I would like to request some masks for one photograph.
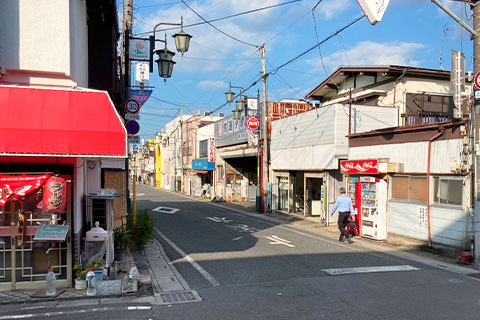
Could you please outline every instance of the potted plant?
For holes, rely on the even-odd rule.
[[[131,236],[129,231],[128,231],[124,228],[118,228],[114,230],[114,238],[115,260],[117,261],[121,261],[125,260],[125,256],[126,250],[131,244],[132,241]]]
[[[88,264],[86,269],[89,270],[91,269],[95,274],[95,281],[103,281],[104,270],[103,272],[103,270],[105,266],[105,260],[96,258],[98,259],[96,259],[93,260]]]
[[[79,290],[83,290],[87,288],[86,277],[88,270],[84,270],[82,265],[80,264],[76,264],[73,269],[75,273],[76,278],[75,279],[75,289]]]

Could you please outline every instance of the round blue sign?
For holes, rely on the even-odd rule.
[[[128,122],[127,120],[125,127],[126,125],[126,129],[128,133],[129,134],[134,135],[138,133],[140,129],[140,126],[138,122],[134,120],[129,120]]]

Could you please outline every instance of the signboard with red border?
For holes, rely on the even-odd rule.
[[[129,99],[125,104],[126,111],[129,113],[135,114],[135,113],[139,112],[140,108],[140,107],[139,103],[135,100]]]
[[[255,134],[255,130],[256,131],[259,129],[260,125],[260,118],[257,116],[249,116],[246,121],[245,124],[246,128],[252,133]]]
[[[128,133],[128,134],[135,135],[139,132],[140,128],[140,126],[138,122],[134,120],[130,120],[126,122],[125,126]]]
[[[477,89],[480,89],[480,72],[476,74],[474,81],[474,83]]]
[[[379,174],[378,165],[378,160],[374,159],[369,160],[353,160],[341,161],[341,174]]]

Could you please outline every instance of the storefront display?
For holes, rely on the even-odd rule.
[[[66,180],[70,180],[71,176],[57,177],[46,173],[41,175],[33,174],[14,174],[2,173],[0,177],[0,188],[2,195],[0,206],[0,257],[2,273],[0,277],[0,289],[20,289],[33,286],[37,283],[42,286],[48,269],[52,269],[60,286],[69,286],[68,275],[71,271],[70,242],[66,240],[70,229],[70,194],[68,190]],[[52,207],[45,207],[45,199],[49,199],[48,203],[55,206],[52,213]],[[46,183],[49,181],[53,183],[49,188]]]

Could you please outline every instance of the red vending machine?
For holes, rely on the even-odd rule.
[[[369,237],[376,240],[385,240],[387,236],[387,221],[386,217],[387,207],[387,185],[386,181],[374,176],[367,176],[361,174],[378,174],[378,160],[362,160],[358,161],[341,161],[342,173],[348,174],[346,181],[347,193],[352,199],[354,209],[357,214],[354,222],[351,217],[346,230],[357,236]]]

